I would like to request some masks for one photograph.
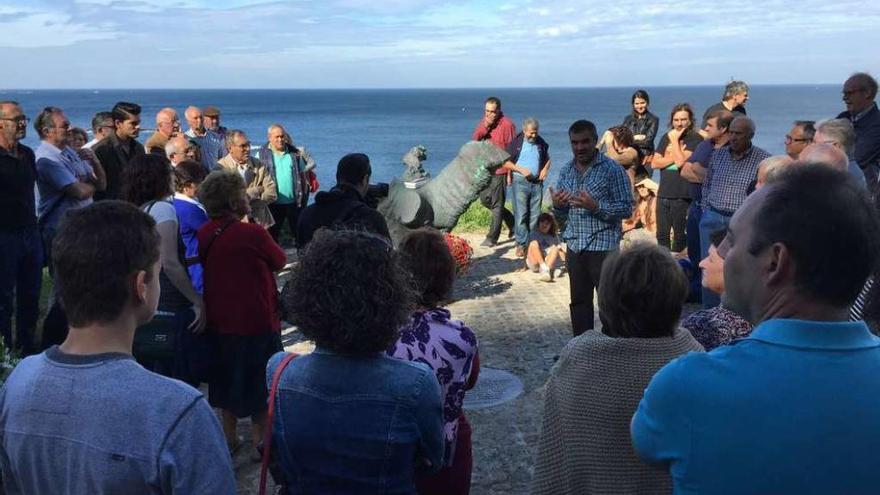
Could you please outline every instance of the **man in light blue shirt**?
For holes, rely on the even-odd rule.
[[[236,488],[230,455],[217,418],[199,390],[143,369],[131,355],[135,329],[151,320],[159,299],[159,239],[154,220],[131,204],[109,200],[68,212],[59,226],[54,253],[55,277],[71,328],[65,341],[41,354],[26,358],[16,367],[0,391],[0,472],[6,495],[63,493],[90,494],[236,494]]]
[[[184,134],[199,146],[200,157],[202,163],[209,172],[220,168],[217,162],[226,155],[226,148],[224,140],[221,136],[213,131],[208,129],[204,126],[202,110],[196,106],[191,106],[186,109],[184,115],[190,128]]]
[[[725,290],[722,304],[758,325],[749,337],[706,354],[688,354],[660,369],[648,387],[631,424],[633,446],[645,461],[668,467],[677,494],[749,493],[778,494],[875,493],[880,485],[880,464],[875,457],[880,448],[880,343],[863,322],[847,322],[848,309],[880,256],[880,223],[866,191],[846,173],[820,164],[788,168],[778,179],[750,195],[733,216],[726,239],[718,249],[725,261]],[[840,246],[846,246],[846,256],[840,256]]]
[[[517,248],[515,254],[519,257],[524,257],[530,233],[536,229],[543,199],[543,183],[550,169],[549,144],[538,134],[539,124],[535,118],[529,117],[523,121],[523,130],[513,140],[507,150],[511,157],[510,161],[518,165],[518,169],[524,169],[530,173],[526,176],[518,170],[514,170],[512,183],[513,187],[514,225]]]

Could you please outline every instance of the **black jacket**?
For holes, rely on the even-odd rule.
[[[298,249],[308,244],[317,230],[321,228],[346,228],[371,232],[382,236],[390,240],[390,236],[385,219],[379,212],[366,204],[364,199],[354,187],[344,184],[338,184],[329,190],[318,192],[315,197],[315,202],[304,209],[300,215],[297,227],[296,244]]]
[[[105,191],[95,193],[94,200],[109,199],[121,199],[121,177],[129,162],[136,156],[145,154],[145,147],[136,140],[131,140],[128,154],[114,132],[111,134],[95,145],[93,151],[102,164],[106,174],[107,186]]]
[[[634,135],[645,135],[645,140],[635,141],[634,145],[639,153],[640,157],[651,156],[655,150],[654,140],[658,131],[659,121],[658,117],[653,114],[647,110],[642,117],[638,118],[631,113],[624,118],[623,125],[631,130]]]

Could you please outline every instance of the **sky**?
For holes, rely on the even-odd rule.
[[[735,77],[753,84],[840,83],[853,71],[867,71],[880,76],[880,1],[764,0],[654,2],[642,0],[303,0],[269,2],[251,0],[0,0],[0,89],[207,88],[434,88],[650,86],[722,84]]]

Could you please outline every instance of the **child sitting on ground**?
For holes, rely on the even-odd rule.
[[[537,229],[530,232],[526,261],[528,269],[536,273],[540,273],[540,280],[547,282],[553,281],[555,264],[560,257],[564,262],[565,252],[561,249],[557,234],[558,227],[552,214],[545,212],[538,216]]]

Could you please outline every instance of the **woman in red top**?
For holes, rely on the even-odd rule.
[[[209,383],[209,403],[222,410],[222,423],[228,444],[233,451],[241,444],[236,431],[237,418],[250,416],[252,421],[251,436],[255,446],[261,438],[266,417],[268,395],[265,378],[266,363],[273,354],[282,350],[277,303],[277,290],[273,272],[282,269],[286,262],[286,255],[263,227],[239,221],[250,212],[244,181],[238,174],[226,172],[212,172],[200,186],[198,195],[211,220],[198,230],[199,255],[204,269],[204,294],[208,329],[217,335],[218,345],[216,370]]]

